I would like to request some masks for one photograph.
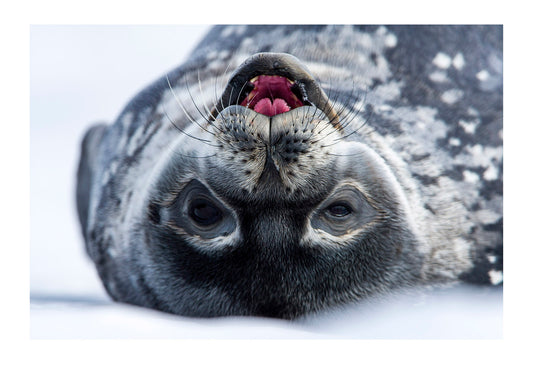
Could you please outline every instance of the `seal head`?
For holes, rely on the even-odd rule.
[[[147,243],[149,264],[158,271],[146,275],[144,281],[163,310],[194,316],[244,314],[290,318],[325,307],[356,300],[378,291],[417,280],[422,259],[416,252],[416,240],[406,216],[405,200],[393,175],[380,157],[363,143],[344,138],[344,130],[330,101],[313,78],[297,59],[289,55],[271,53],[254,55],[236,70],[215,107],[201,137],[209,144],[191,150],[207,150],[203,156],[193,153],[189,156],[191,140],[174,143],[171,151],[161,163],[157,181],[147,196],[144,222],[138,225]],[[285,111],[271,115],[277,100]],[[272,102],[271,108],[261,104],[266,101]],[[350,162],[355,155],[357,163]]]

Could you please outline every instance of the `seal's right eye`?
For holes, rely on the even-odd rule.
[[[197,198],[192,201],[189,207],[189,217],[198,225],[204,227],[209,227],[219,222],[222,218],[222,211],[213,203],[209,200],[205,198]]]
[[[203,184],[196,180],[191,180],[179,193],[171,203],[162,206],[158,213],[162,226],[179,234],[187,233],[191,235],[199,236],[204,239],[212,239],[218,237],[224,237],[229,235],[237,228],[236,216],[232,210],[216,197],[214,193]],[[148,211],[149,217],[153,223],[156,223],[157,218],[152,211]]]

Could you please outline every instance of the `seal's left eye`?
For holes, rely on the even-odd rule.
[[[207,227],[215,224],[219,222],[222,218],[222,213],[218,207],[208,200],[203,198],[199,198],[192,201],[189,208],[189,216],[197,225]]]
[[[319,229],[328,233],[334,236],[342,236],[362,227],[366,224],[373,221],[377,215],[377,210],[371,205],[366,197],[355,187],[349,184],[346,184],[336,189],[332,193],[314,212],[310,220],[311,226],[315,229]]]

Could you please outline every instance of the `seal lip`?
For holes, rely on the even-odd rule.
[[[226,108],[232,105],[239,105],[254,88],[254,86],[250,81],[259,76],[279,76],[284,77],[293,82],[293,90],[300,98],[304,105],[314,105],[324,113],[335,127],[340,127],[339,122],[339,118],[330,101],[320,86],[310,73],[298,59],[292,55],[284,53],[259,53],[253,55],[237,68],[231,77],[224,91],[211,112],[211,120],[214,120],[219,113]]]

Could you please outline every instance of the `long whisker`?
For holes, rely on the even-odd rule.
[[[353,110],[346,108],[346,114],[343,118],[343,122],[347,120],[349,116],[350,118],[351,119],[347,121],[346,124],[350,124],[360,113],[362,111],[363,105],[366,101],[366,98],[368,91],[365,90],[363,99],[358,102],[361,102],[361,106],[354,112]],[[352,90],[349,97],[354,99],[354,101],[360,97],[355,95],[355,81],[352,86]]]
[[[363,100],[359,101],[361,104],[359,108],[358,107],[356,111],[351,111],[350,109],[347,113],[346,120],[349,115],[351,115],[350,119],[348,120],[347,120],[346,124],[351,124],[359,115],[363,109],[364,107],[364,103],[366,102],[366,98],[368,93],[369,92],[365,90]],[[371,110],[369,114],[366,118],[364,122],[350,133],[346,135],[344,135],[337,139],[337,140],[341,140],[347,138],[352,135],[355,134],[359,133],[359,132],[364,126],[368,124],[373,114]],[[353,96],[353,90],[352,88],[352,92],[351,96]]]
[[[200,70],[198,69],[197,71],[198,85],[203,104],[204,109],[205,113],[203,114],[208,114],[209,112],[209,110],[205,102],[205,99],[202,88],[200,76]]]
[[[206,144],[212,146],[210,141],[208,140],[202,139],[195,136],[191,135],[175,124],[173,120],[169,117],[168,113],[166,110],[164,103],[162,103],[165,115],[175,129],[189,137],[193,139],[197,140]]]
[[[343,105],[340,100],[341,91],[333,91],[334,95],[332,99],[333,104],[332,105],[333,108],[341,108],[337,111],[338,121],[337,128],[340,128],[340,131],[344,131],[347,125],[345,122],[347,115],[345,114],[351,112]],[[354,89],[355,85],[353,82],[352,90],[349,97],[354,97]],[[330,81],[330,88],[335,87]],[[341,103],[340,105],[337,104]]]
[[[326,117],[322,116],[320,117],[327,121],[317,133],[317,134],[321,134],[330,124],[334,126],[329,119],[331,115],[332,111],[334,111],[336,99],[335,98],[332,102],[329,94],[328,92],[327,96],[330,100],[331,106],[332,107],[327,110],[327,113],[323,112],[322,112],[325,116]],[[328,100],[324,99],[324,103],[315,104],[316,107],[324,108],[325,110]],[[316,108],[314,115],[313,113],[313,117],[317,116],[316,115]],[[330,81],[329,87],[331,88],[332,87],[331,82]]]
[[[178,155],[184,157],[190,158],[197,159],[211,158],[216,156],[216,154],[209,155],[205,156],[200,156],[185,154],[178,152],[174,150],[175,151],[172,151],[173,154]]]
[[[188,84],[188,80],[186,78],[185,81],[185,85],[190,98],[199,115],[210,125],[214,128],[218,130],[220,133],[220,129],[218,129],[216,125],[207,118],[201,111],[195,101],[191,93],[190,88]],[[218,136],[214,133],[208,130],[202,125],[198,122],[195,122],[200,128],[206,132],[207,132],[216,137]]]
[[[341,130],[345,130],[348,125],[352,123],[355,118],[360,114],[362,107],[356,110],[358,111],[353,111],[345,106],[341,106],[341,110],[338,112],[342,114],[342,123],[340,120],[341,126]],[[358,132],[363,126],[367,124],[369,118],[367,118],[363,124],[359,127],[350,133],[341,135],[339,138],[335,139],[331,145],[335,144],[339,141],[345,139],[354,134]],[[350,91],[349,97],[355,99],[348,102],[355,102],[356,97],[355,92],[355,83],[353,83],[351,93]],[[334,128],[318,141],[322,140],[338,130]],[[335,101],[336,101],[340,98],[340,94],[338,91],[336,94]],[[366,90],[365,92],[365,100],[366,98]],[[330,125],[335,126],[334,123]]]
[[[184,113],[191,123],[193,123],[197,124],[200,128],[214,136],[216,136],[211,132],[207,131],[199,122],[192,118],[192,117],[186,109],[181,101],[177,96],[174,91],[171,85],[167,74],[166,78],[168,86],[172,93],[176,101]],[[190,91],[189,94],[190,96]]]
[[[219,115],[221,110],[223,109],[218,109],[219,102],[218,99],[220,98],[217,91],[218,85],[218,75],[216,75],[215,80],[214,90],[215,92],[215,105],[213,111],[208,112],[212,115],[214,111],[216,114],[215,118]],[[228,59],[228,63],[224,72],[223,77],[226,77],[228,70],[231,65],[231,59]]]
[[[334,140],[331,144],[327,145],[325,145],[325,147],[329,147],[334,145],[354,134],[357,134],[360,129],[366,125],[369,121],[373,113],[371,111],[369,115],[365,120],[358,128],[354,130],[350,133],[340,138]]]

